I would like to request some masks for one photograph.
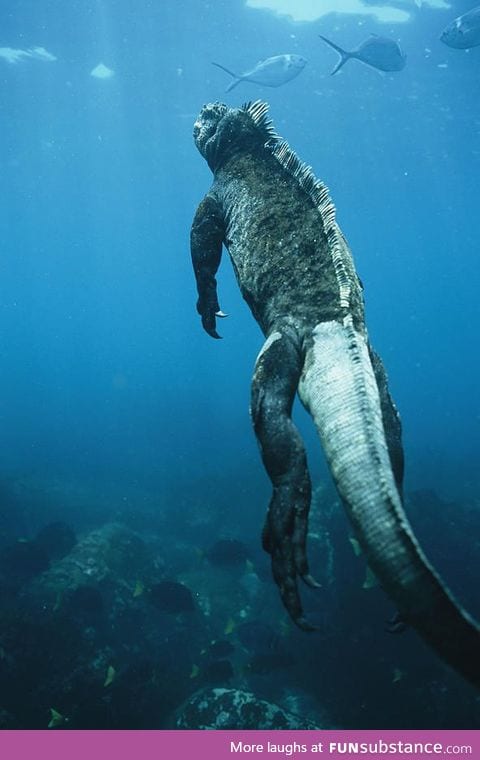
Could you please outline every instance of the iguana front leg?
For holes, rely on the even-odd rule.
[[[216,317],[225,317],[219,306],[217,294],[217,284],[215,276],[220,264],[224,234],[224,224],[222,214],[216,201],[211,195],[207,195],[200,204],[195,215],[191,231],[191,254],[198,292],[197,311],[201,315],[203,328],[212,337],[217,339],[221,337],[216,330]]]

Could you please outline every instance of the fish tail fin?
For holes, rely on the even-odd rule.
[[[242,78],[238,76],[238,75],[222,65],[218,63],[212,61],[212,65],[216,66],[230,75],[234,77],[234,81],[227,87],[226,92],[229,92],[241,82]]]
[[[231,91],[233,89],[242,81],[243,81],[241,77],[237,77],[234,81],[230,83],[230,85],[226,88],[225,92],[227,93]]]
[[[336,74],[339,70],[353,55],[328,39],[322,35],[318,35],[321,39],[331,47],[338,52],[341,57],[339,61],[330,74],[332,75]]]
[[[330,75],[332,76],[337,73],[340,69],[352,56],[349,54],[346,55],[342,57],[338,63],[331,72]]]

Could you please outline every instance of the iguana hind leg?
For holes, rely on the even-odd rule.
[[[297,582],[299,576],[311,585],[316,585],[309,573],[306,552],[306,544],[311,496],[311,484],[303,441],[291,418],[292,407],[303,363],[302,350],[293,337],[283,331],[273,331],[267,339],[256,362],[252,386],[251,414],[255,432],[261,451],[263,462],[273,486],[273,491],[263,532],[263,547],[271,556],[273,574],[285,606],[292,617],[299,626],[308,627],[303,617]]]

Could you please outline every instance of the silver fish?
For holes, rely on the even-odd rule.
[[[332,75],[338,72],[341,67],[350,59],[356,59],[372,67],[385,72],[400,71],[406,66],[406,57],[397,42],[389,38],[372,35],[366,40],[354,51],[346,51],[322,35],[318,36],[339,53],[341,57],[338,63],[332,71]]]
[[[441,41],[450,47],[457,49],[466,49],[480,45],[480,6],[479,6],[458,17],[445,28],[440,37]]]
[[[293,54],[285,54],[271,57],[259,62],[254,68],[239,75],[235,73],[218,63],[213,62],[211,63],[234,77],[234,81],[228,86],[226,92],[229,92],[241,82],[246,81],[265,86],[274,87],[280,86],[294,78],[302,71],[307,61],[301,56]]]

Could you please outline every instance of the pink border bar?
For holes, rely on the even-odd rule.
[[[436,758],[443,760],[460,757],[480,760],[480,731],[468,730],[431,730],[399,731],[393,730],[343,731],[73,731],[45,730],[41,731],[1,731],[0,736],[0,760],[95,760],[214,760],[228,760],[249,757],[283,760],[287,758],[336,758],[364,758],[377,760],[381,758]]]

